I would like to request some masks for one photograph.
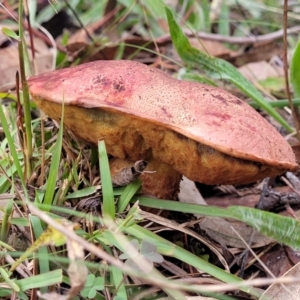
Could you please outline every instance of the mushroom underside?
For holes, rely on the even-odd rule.
[[[88,143],[96,144],[100,139],[104,139],[108,153],[114,157],[118,158],[131,160],[133,162],[141,159],[149,161],[154,160],[171,166],[171,168],[184,175],[189,179],[207,184],[241,184],[250,183],[266,177],[282,174],[285,170],[276,167],[231,156],[216,150],[184,136],[170,129],[167,129],[161,125],[155,124],[128,114],[121,113],[115,110],[106,108],[86,108],[73,105],[65,105],[64,110],[64,123],[76,136]],[[42,110],[52,118],[57,120],[61,119],[62,107],[60,104],[55,103],[38,98],[34,100]]]
[[[96,144],[101,139],[105,140],[107,152],[114,157],[122,159],[127,159],[133,162],[139,160],[154,161],[168,165],[168,167],[163,167],[161,173],[165,172],[167,177],[174,173],[173,178],[178,178],[178,173],[182,174],[192,180],[207,184],[241,184],[250,183],[266,177],[281,174],[286,170],[262,163],[250,161],[231,156],[216,150],[208,146],[186,137],[172,130],[129,114],[125,114],[113,109],[103,108],[86,108],[73,105],[65,105],[64,110],[64,123],[74,134],[87,143]],[[39,98],[33,99],[41,109],[52,118],[57,120],[61,119],[62,105]],[[178,180],[170,180],[176,185]],[[146,177],[148,178],[152,174],[148,174]],[[153,163],[157,167],[157,162]]]

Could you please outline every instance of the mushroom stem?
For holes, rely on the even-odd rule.
[[[142,182],[142,193],[146,195],[154,196],[161,199],[165,199],[176,200],[179,192],[179,186],[181,178],[181,174],[175,170],[169,165],[158,161],[154,159],[149,159],[147,168],[141,173],[140,178]],[[135,163],[126,159],[122,159],[114,158],[110,160],[110,169],[113,182],[117,182],[122,183],[121,177],[124,176],[127,178],[123,177],[124,181],[124,185],[128,183],[128,173],[123,171],[133,167]]]

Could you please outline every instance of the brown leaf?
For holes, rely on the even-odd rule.
[[[269,60],[274,56],[280,54],[282,50],[280,46],[279,47],[275,40],[269,40],[267,41],[257,42],[247,46],[244,51],[238,53],[233,55],[229,58],[227,60],[237,67],[243,66],[243,65],[254,62],[258,62],[264,60],[268,61]]]
[[[205,40],[194,38],[190,38],[189,40],[192,47],[194,47],[199,50],[203,51],[211,56],[225,59],[237,54],[236,52],[225,47],[224,44],[218,41]]]
[[[271,64],[265,61],[259,61],[257,62],[249,63],[239,68],[239,70],[245,77],[251,81],[257,82],[259,80],[264,80],[271,77],[282,77],[284,72],[282,67],[279,67],[275,65],[274,66]]]
[[[241,235],[246,242],[248,242],[250,238],[252,231],[254,231],[251,247],[253,248],[257,247],[261,247],[269,244],[274,241],[271,238],[267,237],[243,223],[238,221],[228,220],[216,217],[204,217],[202,221],[199,224],[201,229],[202,229],[213,239],[223,245],[245,249],[245,245],[235,234],[231,228],[232,227]]]
[[[15,87],[15,75],[17,70],[19,70],[19,61],[18,48],[16,43],[8,45],[10,46],[0,49],[1,64],[0,65],[0,73],[3,76],[0,76],[0,91],[7,91]],[[34,41],[36,53],[36,58],[35,60],[38,74],[48,71],[52,68],[53,55],[51,54],[49,49],[43,41],[37,38],[34,38]]]
[[[293,265],[293,263],[291,262],[286,254],[285,248],[278,244],[262,256],[261,259],[262,261],[275,277],[279,277],[281,276],[289,270]],[[257,264],[261,269],[264,269],[264,267]],[[266,272],[266,273],[268,277],[268,273]]]
[[[272,284],[265,292],[260,299],[261,300],[265,300],[269,299],[276,300],[293,300],[300,299],[300,295],[299,282],[295,283],[286,283],[281,285],[279,284]],[[300,276],[300,263],[299,263],[285,273],[283,277],[288,277],[299,278]]]

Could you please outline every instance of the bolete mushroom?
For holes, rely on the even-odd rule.
[[[161,198],[176,198],[181,174],[192,180],[208,184],[234,184],[249,183],[268,176],[274,176],[288,171],[295,171],[298,167],[294,154],[289,144],[269,123],[247,104],[236,97],[221,89],[193,82],[176,80],[159,70],[134,61],[96,61],[78,66],[50,72],[30,78],[29,83],[30,92],[38,107],[52,118],[58,120],[61,116],[63,102],[65,107],[64,121],[66,126],[82,140],[95,144],[101,139],[105,140],[108,153],[114,157],[131,161],[144,160],[149,162],[148,169],[155,170],[156,174],[143,174],[143,188],[146,193],[151,193]]]

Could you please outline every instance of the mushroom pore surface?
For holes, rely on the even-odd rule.
[[[104,139],[110,155],[120,158],[126,158],[134,161],[142,159],[148,160],[153,158],[170,165],[176,170],[190,179],[209,184],[232,184],[252,182],[263,177],[276,175],[288,170],[293,171],[298,168],[293,151],[288,143],[269,123],[247,104],[234,96],[221,89],[193,82],[181,81],[174,79],[161,71],[133,61],[97,61],[73,67],[46,73],[29,79],[29,87],[31,95],[39,107],[52,118],[57,119],[61,117],[62,102],[65,106],[64,121],[68,128],[83,140],[95,144],[100,139]]]

